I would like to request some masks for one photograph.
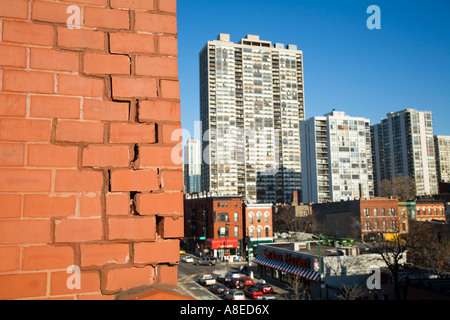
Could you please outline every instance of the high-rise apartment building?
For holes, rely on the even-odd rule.
[[[372,137],[374,170],[375,174],[376,194],[380,195],[380,185],[383,180],[391,180],[398,176],[408,176],[415,179],[415,183],[416,195],[431,195],[437,193],[437,174],[433,130],[432,113],[429,111],[420,111],[413,109],[406,109],[401,111],[387,114],[387,117],[378,124],[372,126],[371,131]]]
[[[184,179],[185,193],[192,194],[201,192],[201,166],[202,162],[201,157],[201,142],[193,138],[189,138],[184,147]]]
[[[445,136],[437,135],[434,137],[435,141],[435,146],[437,165],[437,172],[438,182],[443,182],[450,183],[450,136]]]
[[[220,34],[217,40],[208,41],[200,53],[200,117],[202,122],[203,146],[202,189],[213,194],[240,194],[244,198],[254,202],[291,202],[292,192],[301,188],[301,170],[299,124],[304,118],[303,65],[303,53],[294,45],[273,44],[269,41],[260,40],[257,35],[248,35],[237,43],[231,43],[229,34]]]
[[[301,155],[303,171],[302,176],[302,198],[304,203],[323,203],[329,201],[353,200],[360,198],[371,198],[374,194],[370,131],[370,120],[359,117],[350,117],[343,112],[333,111],[321,117],[313,117],[301,123]]]

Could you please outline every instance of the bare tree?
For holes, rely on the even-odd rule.
[[[292,294],[292,296],[288,296],[286,297],[292,300],[309,300],[310,298],[310,293],[309,286],[305,284],[305,282],[303,278],[292,275],[289,275],[287,279],[287,287],[288,291]]]
[[[312,220],[312,216],[310,215],[303,217],[297,217],[295,214],[295,209],[292,205],[286,204],[282,204],[277,207],[277,211],[274,217],[274,230],[281,232],[289,232],[287,231],[296,232],[305,232],[310,233],[311,231],[313,221]]]
[[[374,252],[378,253],[390,271],[393,279],[396,299],[399,300],[401,299],[400,290],[400,285],[399,276],[401,267],[405,262],[406,256],[406,252],[408,247],[408,243],[407,239],[401,238],[398,233],[393,235],[391,241],[385,241],[377,242],[374,247]]]
[[[362,297],[366,294],[366,290],[357,284],[349,285],[343,284],[342,287],[337,289],[336,295],[337,299],[342,300],[354,300],[358,299]]]
[[[398,176],[390,180],[383,180],[380,184],[380,188],[381,196],[388,197],[393,197],[397,198],[401,201],[405,201],[414,199],[416,191],[415,185],[415,181],[413,178],[406,176]]]

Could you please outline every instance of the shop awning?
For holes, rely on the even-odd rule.
[[[207,247],[211,249],[238,248],[238,240],[237,238],[215,239],[208,238],[205,243],[206,247]]]
[[[312,270],[307,269],[294,266],[281,262],[266,258],[257,256],[253,261],[255,263],[271,268],[284,272],[304,278],[311,281],[320,282],[320,277],[319,273]]]

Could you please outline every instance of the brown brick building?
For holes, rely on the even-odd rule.
[[[181,128],[177,55],[177,21],[175,0],[138,1],[130,0],[86,0],[80,1],[0,0],[0,299],[112,299],[130,289],[143,286],[177,285],[177,266],[179,258],[179,240],[183,235],[182,169],[171,158],[172,149],[180,142],[172,140],[172,132]]]
[[[204,256],[211,256],[219,259],[237,256],[244,256],[244,250],[243,207],[242,201],[240,196],[190,196],[185,199],[184,206],[185,236],[184,240],[186,249]]]

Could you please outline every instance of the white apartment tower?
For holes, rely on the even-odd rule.
[[[401,111],[387,114],[387,117],[378,124],[372,126],[371,131],[372,137],[374,170],[376,177],[375,181],[376,189],[376,195],[380,194],[379,185],[384,180],[390,180],[398,176],[408,176],[415,179],[416,196],[437,194],[438,189],[437,184],[437,177],[432,115],[431,111],[420,111],[413,109],[406,109]]]
[[[184,175],[185,193],[192,194],[201,192],[201,166],[202,162],[201,157],[201,141],[191,138],[187,140],[187,141],[184,147]]]
[[[435,141],[435,146],[437,165],[437,170],[438,182],[450,183],[450,136],[437,135],[434,137]]]
[[[323,203],[329,201],[335,202],[373,197],[374,193],[370,130],[370,121],[360,117],[350,117],[343,112],[333,111],[323,116],[311,118],[301,123],[301,154],[303,171],[302,176],[302,194],[304,203]]]
[[[255,35],[248,35],[237,43],[231,43],[229,34],[220,34],[216,41],[208,41],[200,53],[200,117],[202,122],[203,144],[202,190],[215,194],[232,195],[238,194],[254,203],[275,202],[291,202],[292,191],[301,189],[301,173],[299,125],[304,119],[303,65],[303,53],[294,45],[273,44],[269,41],[264,41]]]

